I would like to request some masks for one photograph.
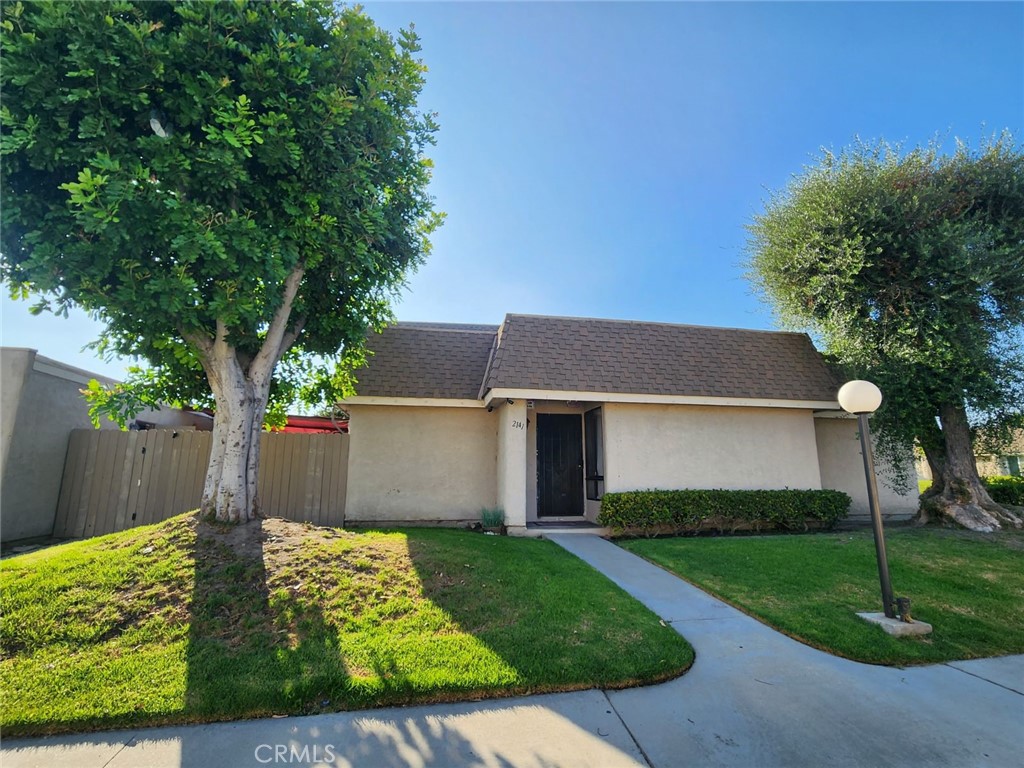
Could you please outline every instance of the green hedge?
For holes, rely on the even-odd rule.
[[[1000,504],[1006,504],[1024,506],[1024,477],[1014,476],[995,476],[982,478],[983,483],[994,501]]]
[[[703,530],[734,531],[740,528],[758,530],[770,528],[807,530],[809,520],[831,527],[848,513],[851,500],[847,493],[831,490],[688,490],[650,490],[610,493],[603,495],[598,522],[620,533],[645,534],[690,532]]]

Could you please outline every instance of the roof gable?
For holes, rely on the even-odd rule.
[[[498,326],[427,323],[398,323],[387,328],[380,334],[372,334],[367,338],[368,366],[356,371],[357,391],[360,396],[459,399],[477,399]]]

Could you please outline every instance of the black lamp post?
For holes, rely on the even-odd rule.
[[[857,415],[869,504],[871,515],[884,614],[888,619],[896,618],[895,605],[888,566],[873,457],[868,420],[869,415],[878,409],[883,397],[877,386],[870,382],[862,380],[854,380],[843,385],[838,392],[838,400],[842,408],[849,413]]]

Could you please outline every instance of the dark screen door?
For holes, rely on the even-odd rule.
[[[581,416],[576,414],[537,414],[538,517],[550,517],[583,516],[583,462]]]

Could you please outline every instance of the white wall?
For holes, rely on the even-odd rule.
[[[814,419],[822,487],[846,492],[852,499],[849,518],[853,520],[869,518],[867,492],[856,419],[830,418]],[[907,483],[902,488],[907,494],[902,496],[892,487],[893,482],[883,461],[876,455],[876,469],[878,481],[879,503],[883,516],[888,519],[907,519],[916,514],[918,503],[916,476],[912,463],[912,456],[908,454]]]
[[[497,413],[489,413],[483,408],[350,405],[350,443],[346,521],[388,523],[441,521],[448,522],[479,521],[481,508],[496,506]]]
[[[773,408],[691,406],[606,403],[604,407],[606,492],[646,489],[722,488],[727,489],[816,489],[821,487],[813,416],[810,410]]]

